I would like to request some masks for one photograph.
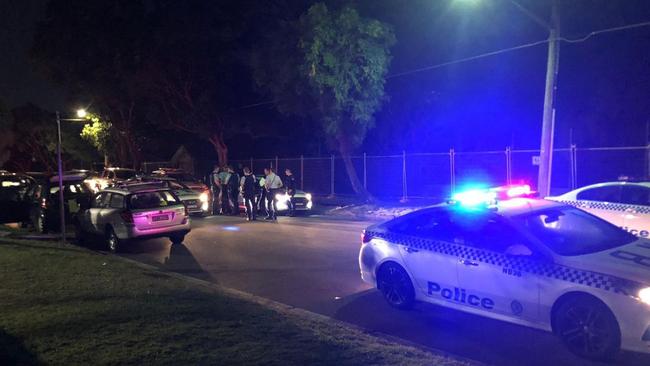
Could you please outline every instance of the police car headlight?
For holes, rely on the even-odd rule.
[[[646,288],[645,288],[639,291],[638,296],[640,300],[646,304],[650,305],[650,287]]]
[[[277,201],[284,202],[289,200],[289,196],[285,194],[276,194],[275,198]]]
[[[200,194],[199,199],[202,203],[208,202],[208,194],[205,192],[204,192]]]
[[[312,199],[312,195],[310,193],[306,193],[306,194],[305,196],[308,201],[311,201]]]

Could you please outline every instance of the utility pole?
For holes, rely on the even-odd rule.
[[[550,194],[551,181],[555,115],[555,95],[557,87],[557,78],[559,63],[559,17],[557,5],[557,0],[552,1],[551,17],[548,44],[547,67],[542,126],[540,153],[540,160],[538,180],[538,192],[542,198]]]
[[[60,221],[61,239],[61,243],[66,243],[65,210],[64,203],[63,180],[62,163],[61,152],[62,148],[61,135],[61,120],[59,111],[56,111],[57,133],[57,154],[58,176],[59,209]]]

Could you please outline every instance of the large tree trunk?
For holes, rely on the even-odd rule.
[[[357,173],[352,161],[351,157],[352,149],[351,145],[347,137],[343,136],[339,136],[338,141],[339,151],[343,160],[346,171],[353,189],[359,198],[363,199],[365,201],[370,202],[374,201],[374,197],[369,193],[360,180]]]
[[[209,141],[213,146],[218,158],[218,162],[220,166],[224,166],[228,164],[228,148],[224,141],[222,134],[214,133],[209,137]]]

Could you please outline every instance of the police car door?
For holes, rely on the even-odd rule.
[[[452,245],[445,242],[453,241],[450,236],[448,213],[443,210],[434,210],[410,217],[390,230],[404,235],[399,246],[399,251],[404,262],[415,283],[416,291],[423,295],[417,297],[433,302],[444,303],[447,299],[442,296],[457,286],[458,279],[456,269],[458,261],[457,253],[449,250]]]
[[[534,265],[534,261],[539,257],[532,251],[531,246],[521,235],[506,222],[496,215],[487,215],[468,224],[464,229],[464,239],[467,249],[463,251],[459,260],[458,273],[460,289],[459,302],[473,310],[514,318],[519,318],[529,321],[539,321],[539,286],[537,277],[521,269]]]
[[[625,203],[625,214],[624,229],[639,237],[648,238],[650,234],[650,188],[640,185],[630,184],[622,186],[621,191],[621,200],[624,205]]]

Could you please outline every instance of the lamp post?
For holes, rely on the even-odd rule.
[[[61,244],[66,242],[65,214],[63,184],[63,174],[61,152],[62,148],[61,137],[61,121],[85,121],[86,113],[85,109],[79,109],[77,112],[77,118],[70,118],[64,119],[60,117],[59,111],[56,111],[57,132],[57,155],[58,177],[60,216]]]

